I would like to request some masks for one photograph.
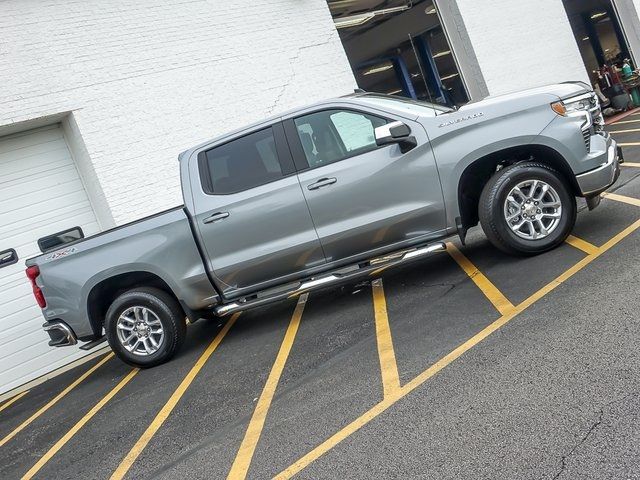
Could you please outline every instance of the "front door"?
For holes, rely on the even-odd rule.
[[[441,232],[445,227],[443,199],[436,166],[426,133],[420,124],[403,119],[385,118],[377,114],[351,109],[332,108],[313,112],[287,121],[286,127],[287,135],[296,159],[296,164],[303,168],[298,176],[328,263],[362,256],[376,250],[415,243]],[[378,147],[375,142],[374,129],[392,120],[400,120],[409,125],[418,143],[417,147],[404,154],[397,145]]]
[[[217,279],[224,294],[232,295],[286,281],[289,276],[325,263],[324,256],[296,175],[281,123],[252,132],[199,153],[197,161],[203,189],[193,188],[196,212],[194,219],[207,258],[209,269]]]

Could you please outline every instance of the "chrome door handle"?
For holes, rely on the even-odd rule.
[[[320,188],[326,186],[333,184],[337,182],[337,179],[333,177],[329,178],[323,178],[314,183],[307,186],[308,190],[315,190]]]
[[[217,212],[208,217],[203,220],[203,223],[207,224],[221,220],[227,218],[230,214],[227,212]]]

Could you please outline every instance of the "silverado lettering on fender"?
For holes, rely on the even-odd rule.
[[[468,229],[480,222],[490,242],[510,254],[534,255],[551,249],[562,243],[575,225],[577,197],[585,197],[590,209],[597,207],[600,193],[616,181],[622,154],[606,131],[596,95],[584,84],[574,82],[532,89],[468,104],[458,110],[377,94],[356,94],[319,103],[274,117],[192,148],[179,156],[184,205],[76,242],[51,253],[27,260],[27,273],[44,316],[52,347],[86,342],[89,349],[106,338],[118,357],[131,364],[148,368],[170,359],[185,338],[186,320],[227,315],[372,273],[381,267],[408,262],[445,249],[442,239],[458,234],[463,242]]]

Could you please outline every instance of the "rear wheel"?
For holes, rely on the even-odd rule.
[[[114,352],[124,361],[129,364],[140,367],[151,367],[165,362],[174,356],[183,343],[186,333],[185,315],[175,298],[163,291],[155,288],[135,288],[124,293],[115,299],[107,311],[105,322],[105,329],[108,341]]]
[[[485,186],[481,195],[479,205],[479,216],[482,227],[489,240],[499,249],[509,254],[534,255],[554,248],[564,241],[573,228],[576,220],[576,202],[563,177],[553,169],[545,165],[532,162],[524,162],[502,169],[493,176]]]

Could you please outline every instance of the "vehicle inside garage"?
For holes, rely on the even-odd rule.
[[[436,7],[428,0],[403,1],[385,0],[328,0],[329,7],[359,87],[367,91],[398,95],[452,106],[466,103],[469,98],[454,55],[440,21]]]
[[[591,84],[598,92],[603,106],[609,106],[616,110],[623,110],[633,106],[640,106],[640,94],[637,89],[640,82],[634,71],[636,67],[633,61],[625,34],[615,5],[609,0],[563,0],[564,5]]]

